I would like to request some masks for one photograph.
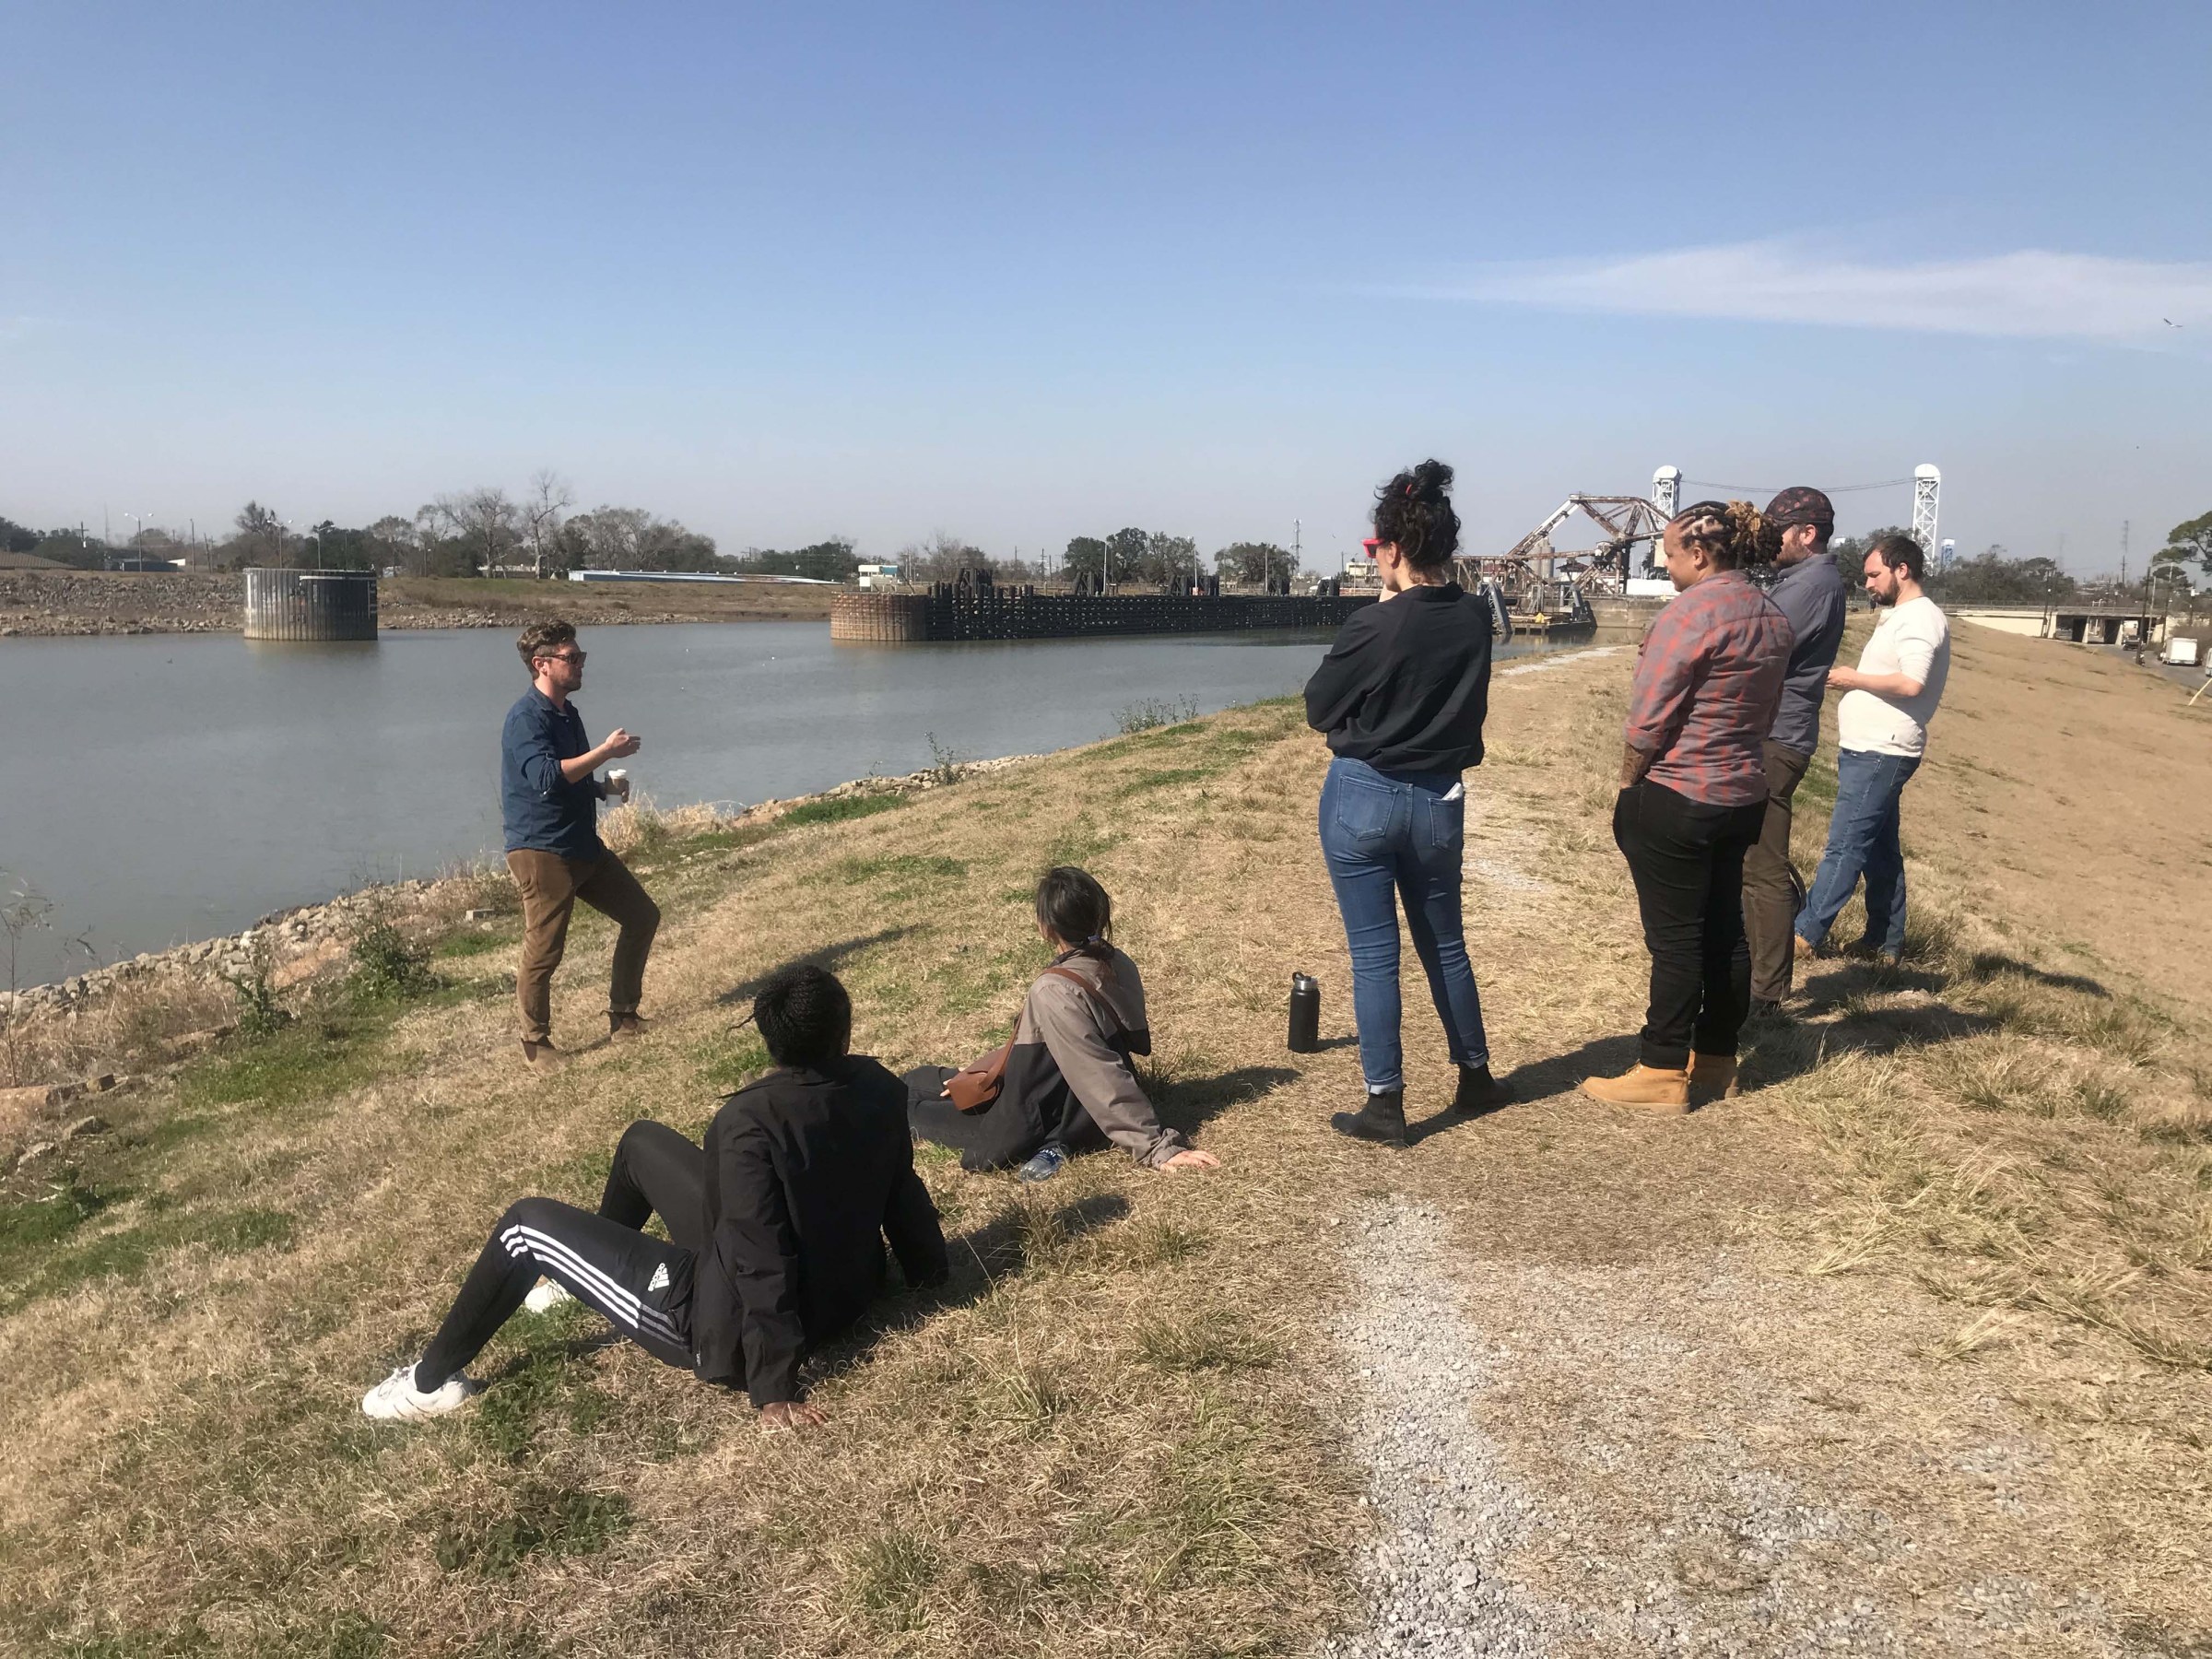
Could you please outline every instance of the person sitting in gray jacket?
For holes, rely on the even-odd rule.
[[[1100,882],[1080,868],[1058,865],[1041,878],[1036,894],[1037,928],[1053,953],[1052,967],[1030,986],[1017,1022],[997,1097],[981,1112],[962,1112],[950,1100],[947,1086],[959,1068],[928,1065],[906,1073],[910,1123],[916,1138],[956,1148],[968,1171],[1019,1167],[1020,1180],[1049,1180],[1073,1153],[1118,1146],[1146,1168],[1169,1171],[1218,1168],[1220,1160],[1160,1123],[1131,1065],[1131,1056],[1150,1054],[1151,1045],[1142,982],[1135,962],[1112,944],[1112,901]]]

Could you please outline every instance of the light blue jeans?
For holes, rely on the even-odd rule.
[[[1901,791],[1919,765],[1919,758],[1844,749],[1838,752],[1838,791],[1824,853],[1794,929],[1810,945],[1819,947],[1864,876],[1866,924],[1862,944],[1887,955],[1901,954],[1906,937],[1906,881],[1900,833]]]
[[[1398,899],[1445,1032],[1450,1057],[1460,1065],[1487,1065],[1488,1055],[1477,990],[1463,935],[1462,893],[1465,801],[1443,798],[1461,779],[1454,773],[1385,773],[1359,760],[1338,756],[1330,766],[1320,800],[1320,839],[1347,935],[1353,971],[1353,998],[1362,1070],[1370,1092],[1403,1088]]]

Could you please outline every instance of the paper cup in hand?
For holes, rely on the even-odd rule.
[[[629,788],[629,774],[626,769],[611,769],[606,775],[608,786],[617,794],[627,799]]]

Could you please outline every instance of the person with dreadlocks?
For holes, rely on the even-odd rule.
[[[1677,593],[1644,638],[1633,682],[1613,830],[1631,872],[1652,965],[1649,1004],[1638,1063],[1620,1077],[1584,1079],[1583,1091],[1611,1104],[1670,1115],[1735,1091],[1737,1039],[1750,1005],[1750,965],[1743,918],[1744,858],[1761,834],[1769,794],[1763,745],[1774,720],[1794,641],[1790,622],[1740,569],[1757,555],[1761,517],[1747,502],[1696,502],[1668,523],[1661,546]]]
[[[1075,1152],[1119,1147],[1143,1167],[1170,1172],[1218,1167],[1219,1159],[1160,1122],[1130,1062],[1152,1052],[1144,989],[1135,962],[1112,944],[1112,904],[1103,886],[1080,867],[1056,866],[1045,872],[1035,891],[1036,929],[1053,959],[1025,996],[1009,1044],[968,1071],[994,1073],[997,1091],[976,1109],[963,1110],[952,1083],[960,1068],[926,1065],[906,1073],[909,1123],[915,1138],[956,1148],[970,1171],[1017,1167],[1023,1182],[1049,1180]]]

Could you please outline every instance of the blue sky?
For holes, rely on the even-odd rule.
[[[669,512],[735,548],[847,534],[877,554],[941,527],[1003,553],[1135,523],[1221,542],[1303,532],[1314,564],[1359,535],[1373,484],[1431,452],[1456,464],[1472,546],[1507,544],[1570,490],[1641,490],[1661,462],[1724,484],[1853,483],[1944,468],[1944,535],[2108,566],[2130,518],[2137,564],[2172,523],[2212,508],[2212,6],[2170,5],[888,7],[76,6],[11,13],[0,88],[0,514],[41,524],[144,512],[168,525],[222,524],[251,495],[299,523],[409,512],[434,494],[559,468],[581,499]],[[1906,517],[1904,489],[1841,497],[1846,529]]]

